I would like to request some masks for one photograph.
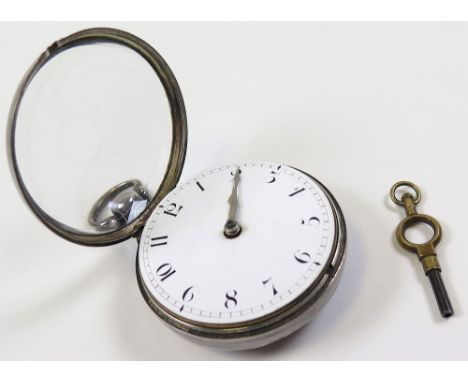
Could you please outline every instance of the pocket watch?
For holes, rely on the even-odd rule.
[[[154,48],[136,36],[121,30],[106,28],[92,28],[75,33],[52,44],[33,64],[21,81],[11,106],[8,124],[7,142],[10,168],[18,190],[36,217],[53,232],[74,243],[90,246],[112,245],[134,236],[138,241],[136,264],[137,279],[144,299],[155,314],[173,329],[202,344],[229,349],[245,349],[265,346],[290,334],[307,323],[332,294],[339,279],[345,254],[346,232],[344,217],[336,200],[324,185],[308,173],[285,164],[257,161],[244,161],[216,167],[179,182],[184,163],[187,143],[187,123],[183,98],[178,84],[170,68]],[[99,47],[105,44],[117,45],[139,55],[161,82],[170,107],[171,139],[167,164],[160,183],[153,191],[140,179],[124,179],[101,190],[82,215],[83,227],[77,227],[46,211],[44,205],[34,197],[30,187],[31,181],[26,180],[18,153],[19,113],[23,106],[25,95],[41,69],[72,48],[87,46]]]

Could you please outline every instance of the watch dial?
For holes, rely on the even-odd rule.
[[[138,259],[141,279],[148,291],[162,308],[179,318],[205,324],[235,324],[260,318],[273,313],[300,297],[322,273],[332,253],[335,233],[335,218],[329,201],[317,183],[307,175],[288,166],[259,162],[243,162],[204,172],[182,184],[169,193],[155,210],[145,226],[141,237]],[[235,176],[238,170],[237,194],[238,204],[236,219],[241,227],[241,233],[236,238],[227,238],[224,233],[224,227],[228,217]]]

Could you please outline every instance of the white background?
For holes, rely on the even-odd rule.
[[[0,242],[0,359],[457,359],[468,359],[468,320],[465,313],[468,301],[467,255],[465,251],[465,180],[468,83],[468,23],[240,23],[64,24],[0,24],[0,40],[3,49],[0,83],[0,114],[5,127],[10,100],[23,73],[37,55],[53,41],[83,27],[109,25],[126,29],[148,41],[163,55],[175,73],[184,94],[189,122],[189,147],[183,179],[203,169],[246,159],[287,163],[311,173],[330,188],[344,210],[349,232],[348,257],[343,277],[335,295],[312,323],[279,344],[255,351],[233,353],[214,350],[189,343],[160,323],[140,296],[134,272],[136,241],[107,248],[86,248],[71,244],[53,235],[36,220],[18,196],[8,172],[5,153],[0,163],[1,199],[4,203]],[[394,229],[404,214],[388,201],[388,191],[395,180],[410,179],[422,187],[424,197],[419,210],[437,217],[444,227],[444,240],[438,248],[444,276],[456,313],[449,321],[440,318],[428,283],[415,257],[400,250],[394,240]]]

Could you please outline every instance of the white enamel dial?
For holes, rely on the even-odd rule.
[[[140,240],[138,262],[141,280],[148,292],[162,309],[179,319],[208,325],[217,324],[235,324],[258,319],[276,312],[301,296],[323,272],[333,252],[336,222],[332,207],[327,197],[314,179],[288,166],[259,162],[243,162],[204,172],[181,184],[166,196],[155,210],[145,226]],[[237,193],[239,203],[236,218],[242,230],[238,237],[226,238],[223,232],[230,208],[228,201],[232,193],[234,177],[238,167],[240,176]]]

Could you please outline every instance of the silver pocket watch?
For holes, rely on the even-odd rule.
[[[308,322],[331,295],[337,284],[343,263],[346,239],[345,221],[338,203],[324,185],[307,173],[287,165],[255,161],[243,161],[203,171],[183,182],[179,182],[184,163],[187,143],[187,123],[183,98],[177,82],[168,65],[152,47],[138,37],[120,30],[105,28],[94,28],[75,33],[52,44],[33,64],[21,81],[10,110],[7,141],[11,172],[20,193],[30,208],[43,224],[63,238],[78,244],[90,246],[112,245],[134,236],[138,241],[136,268],[139,287],[146,302],[157,315],[172,328],[198,342],[212,346],[230,349],[244,349],[265,346],[290,334]],[[89,184],[107,187],[89,193],[95,199],[79,215],[81,223],[77,225],[58,217],[55,209],[53,214],[44,210],[45,203],[35,197],[30,185],[41,180],[36,171],[30,171],[29,179],[25,179],[22,162],[18,153],[19,116],[31,85],[40,72],[64,53],[87,46],[97,49],[108,45],[117,46],[138,55],[160,82],[170,107],[171,143],[165,147],[168,158],[163,164],[164,170],[157,184],[151,188],[136,175],[128,181],[125,173],[118,182],[107,184],[104,175],[92,178]],[[78,184],[88,178],[91,167],[86,170],[74,158],[66,172]],[[91,100],[82,98],[50,113],[40,108],[48,119],[81,102],[93,102],[90,94]],[[47,168],[65,165],[67,160],[51,160]],[[69,203],[57,203],[59,208],[74,208],[75,204],[72,199]],[[22,118],[33,126],[40,119]],[[66,102],[60,97],[52,96],[52,102]],[[79,68],[85,68],[87,63],[75,60]],[[79,145],[72,143],[65,157]],[[44,144],[54,140],[44,133]],[[36,139],[33,144],[23,147],[37,149]],[[84,187],[76,195],[81,196],[88,189]],[[58,85],[65,87],[67,81],[59,80]],[[82,117],[71,117],[75,122]],[[68,132],[62,139],[70,138]],[[56,151],[48,150],[48,156]],[[98,124],[107,124],[99,119]]]

